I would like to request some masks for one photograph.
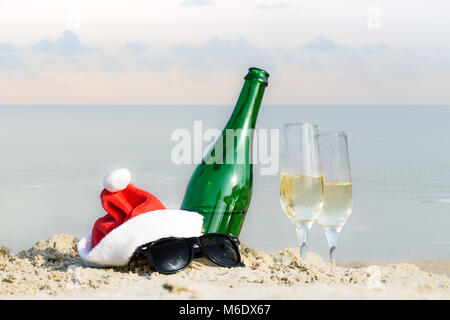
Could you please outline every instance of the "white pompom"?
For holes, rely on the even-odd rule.
[[[131,174],[129,170],[125,168],[121,168],[123,169],[118,169],[111,172],[107,175],[106,176],[103,181],[104,188],[110,192],[116,192],[124,189],[130,184],[131,180]]]

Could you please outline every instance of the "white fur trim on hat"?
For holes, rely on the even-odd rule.
[[[162,238],[171,237],[191,237],[200,236],[203,222],[203,217],[198,213],[189,211],[170,209],[162,209],[148,212],[135,217],[127,221],[107,234],[93,249],[91,236],[81,239],[78,244],[78,252],[88,266],[122,266],[127,264],[138,247],[145,244]]]
[[[104,188],[110,192],[112,193],[123,190],[124,189],[131,183],[131,174],[129,170],[125,168],[121,168],[123,169],[119,169],[112,171],[108,174],[106,176],[103,181]]]

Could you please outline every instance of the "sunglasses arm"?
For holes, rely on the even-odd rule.
[[[153,267],[152,263],[152,259],[151,258],[147,252],[147,251],[142,248],[142,246],[140,247],[138,247],[135,253],[135,257],[137,257],[142,256],[146,258],[150,264],[150,268],[148,274],[151,275],[155,272],[157,272],[157,270]]]

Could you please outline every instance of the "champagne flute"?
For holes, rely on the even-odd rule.
[[[282,207],[285,213],[295,225],[297,233],[300,250],[300,255],[302,259],[306,259],[307,243],[311,226],[319,214],[323,205],[324,197],[324,190],[319,151],[319,146],[317,130],[317,125],[309,122],[287,124],[284,126],[282,152],[282,158],[280,184],[280,198]]]
[[[352,197],[352,186],[349,161],[347,138],[345,132],[335,132],[331,133],[319,134],[319,140],[321,163],[324,182],[324,205],[317,219],[324,231],[326,235],[329,248],[330,261],[334,270],[336,262],[336,248],[339,235],[344,225],[352,213],[353,198]]]

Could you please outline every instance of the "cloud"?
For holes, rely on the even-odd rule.
[[[363,46],[360,50],[361,53],[364,54],[379,54],[384,53],[387,51],[388,47],[386,44],[378,44],[380,45],[368,46]]]
[[[257,10],[264,10],[281,9],[286,9],[294,7],[290,4],[285,2],[278,2],[280,3],[272,4],[261,4],[256,7]]]
[[[34,52],[53,53],[63,56],[75,56],[85,52],[95,50],[88,47],[81,43],[79,36],[70,30],[65,30],[62,34],[58,39],[54,41],[47,39],[39,41],[31,46],[30,50]]]
[[[302,64],[305,68],[312,67],[315,69],[338,68],[367,69],[375,66],[388,50],[388,46],[385,44],[381,44],[359,47],[349,47],[337,44],[334,40],[321,33],[318,37],[310,41],[306,44],[300,47],[300,53]],[[315,63],[308,63],[312,61]]]
[[[342,49],[342,47],[337,45],[332,39],[328,38],[322,33],[315,39],[310,41],[305,45],[300,47],[303,48],[301,49],[316,51],[332,51],[340,49]]]
[[[38,52],[42,52],[49,53],[53,52],[54,48],[54,45],[52,40],[41,40],[31,46],[31,51]]]
[[[0,42],[0,52],[10,52],[14,51],[14,45],[12,43],[8,42]]]
[[[311,70],[351,69],[356,70],[375,70],[380,65],[386,62],[387,54],[392,55],[386,44],[379,44],[357,47],[346,46],[337,44],[335,41],[321,33],[318,37],[299,47],[300,50],[294,52],[291,59],[301,68]]]
[[[22,65],[21,61],[18,56],[14,54],[15,48],[12,42],[0,42],[0,69],[7,69],[20,67]]]
[[[55,41],[55,48],[58,53],[65,56],[77,55],[89,49],[81,43],[77,34],[72,31],[68,30],[64,31],[62,37],[61,37]]]
[[[148,48],[146,44],[142,42],[138,41],[133,41],[131,42],[127,42],[126,45],[126,49],[136,52],[144,52],[148,51]]]
[[[227,67],[236,68],[234,67],[245,68],[252,66],[265,68],[272,66],[272,58],[266,51],[253,45],[243,38],[232,40],[222,39],[215,37],[198,46],[188,45],[180,45],[174,48],[174,53],[185,59],[181,64],[202,69],[210,69]]]
[[[17,56],[13,55],[8,55],[0,53],[0,69],[8,69],[17,68],[21,66],[22,66],[22,64],[20,60]]]
[[[178,6],[187,7],[192,7],[209,6],[214,6],[215,4],[216,3],[212,0],[184,0],[178,4]]]

